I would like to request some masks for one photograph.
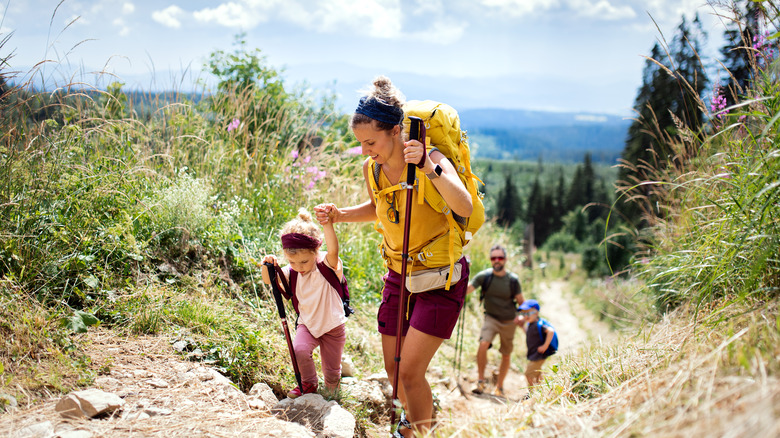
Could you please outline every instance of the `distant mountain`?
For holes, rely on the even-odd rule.
[[[629,119],[614,115],[579,113],[569,113],[505,109],[466,109],[459,111],[462,128],[468,131],[474,156],[480,158],[529,160],[541,159],[546,162],[581,162],[585,153],[590,152],[594,161],[609,164],[615,163],[624,148],[628,128],[631,122]]]

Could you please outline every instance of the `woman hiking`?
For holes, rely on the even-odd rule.
[[[418,193],[413,189],[411,214],[408,223],[405,217],[407,190],[393,191],[385,190],[407,180],[408,164],[416,165],[426,175],[426,190],[437,190],[454,213],[462,217],[470,217],[473,208],[471,197],[448,159],[438,150],[427,152],[424,144],[416,140],[406,140],[404,136],[404,97],[388,78],[381,76],[374,80],[372,89],[362,98],[350,121],[350,128],[361,146],[363,155],[368,156],[362,168],[369,199],[362,204],[346,207],[325,204],[314,209],[320,223],[378,221],[383,238],[383,255],[388,270],[383,279],[382,301],[377,314],[378,330],[382,336],[383,358],[388,376],[394,376],[399,305],[403,307],[401,343],[397,393],[403,409],[394,437],[410,437],[416,432],[424,433],[431,428],[433,409],[431,388],[425,376],[429,363],[444,340],[450,338],[463,304],[468,282],[468,265],[460,247],[456,247],[456,266],[460,272],[460,279],[454,274],[448,291],[443,284],[436,284],[434,289],[408,295],[403,303],[400,299],[402,274],[402,243],[405,232],[408,237],[409,271],[415,273],[432,268],[449,267],[449,226],[446,216],[424,203],[418,203]],[[442,256],[427,260],[423,265],[416,256],[427,247],[427,253],[438,252]],[[373,191],[371,177],[378,190]],[[409,224],[409,229],[404,229],[405,222]]]

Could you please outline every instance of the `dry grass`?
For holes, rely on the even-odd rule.
[[[776,375],[780,355],[777,304],[755,303],[753,308],[726,306],[696,313],[693,308],[681,309],[668,315],[659,323],[642,329],[635,335],[607,345],[596,345],[575,354],[561,356],[557,373],[551,373],[544,386],[534,394],[536,402],[511,404],[490,419],[482,419],[461,427],[440,430],[437,436],[567,436],[590,437],[654,436],[673,437],[702,436],[736,436],[769,437],[780,436],[780,384]],[[572,375],[586,370],[589,377],[576,386]],[[587,384],[596,396],[590,399],[582,386]]]

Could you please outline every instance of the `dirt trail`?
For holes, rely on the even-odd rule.
[[[477,395],[470,393],[477,379],[477,371],[473,352],[464,352],[461,386],[467,393],[464,397],[458,388],[439,387],[441,411],[438,420],[441,424],[450,422],[457,424],[465,421],[474,422],[484,418],[488,424],[498,418],[520,418],[519,410],[525,409],[529,402],[520,402],[527,393],[527,383],[521,367],[525,367],[525,339],[523,333],[518,333],[515,339],[515,349],[512,355],[512,363],[504,383],[505,397],[498,397],[487,394]],[[555,328],[559,337],[559,355],[569,353],[590,342],[605,341],[614,336],[607,325],[600,321],[575,298],[564,292],[567,282],[556,280],[539,284],[535,294],[525,297],[537,299],[541,306],[541,313]],[[497,370],[499,354],[491,353],[485,376],[489,376]],[[545,369],[557,361],[556,355],[547,361]],[[492,391],[493,387],[489,385],[488,390]]]

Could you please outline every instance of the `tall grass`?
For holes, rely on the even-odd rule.
[[[749,299],[776,299],[780,290],[780,150],[778,143],[780,108],[780,90],[777,73],[778,59],[772,55],[759,53],[754,59],[755,80],[736,105],[720,112],[709,114],[710,124],[703,132],[692,132],[680,123],[677,136],[659,132],[657,136],[675,152],[673,165],[655,167],[648,163],[638,165],[650,178],[628,182],[631,188],[623,188],[624,196],[644,202],[646,196],[639,192],[651,193],[657,200],[655,213],[647,212],[648,222],[654,226],[640,232],[646,251],[638,257],[634,268],[656,298],[658,310],[664,311],[690,301],[702,304],[725,298],[727,303]],[[768,26],[775,26],[777,15],[766,16]],[[702,109],[709,107],[700,97],[698,103]],[[647,121],[651,131],[654,122]]]
[[[109,83],[104,91],[77,81],[58,85],[55,92],[38,91],[29,79],[40,75],[39,67],[23,75],[8,71],[2,59],[0,107],[0,277],[16,286],[3,291],[4,300],[33,300],[47,310],[42,320],[66,340],[70,330],[58,322],[74,315],[96,315],[100,324],[116,327],[131,334],[192,332],[204,356],[218,365],[242,387],[264,379],[281,392],[285,365],[283,353],[268,347],[278,335],[267,293],[259,282],[258,258],[279,249],[278,228],[301,207],[311,207],[320,202],[353,203],[366,192],[361,182],[360,157],[347,153],[352,141],[347,135],[346,117],[334,111],[331,98],[316,102],[302,92],[233,83],[228,76],[220,77],[219,90],[188,93],[145,94],[137,107],[118,81]],[[343,257],[359,282],[352,283],[353,302],[358,306],[380,277],[381,261],[365,255],[376,251],[376,241],[353,236]],[[346,226],[337,230],[344,238],[362,233],[362,226]],[[1,357],[5,370],[9,370],[8,357]]]

